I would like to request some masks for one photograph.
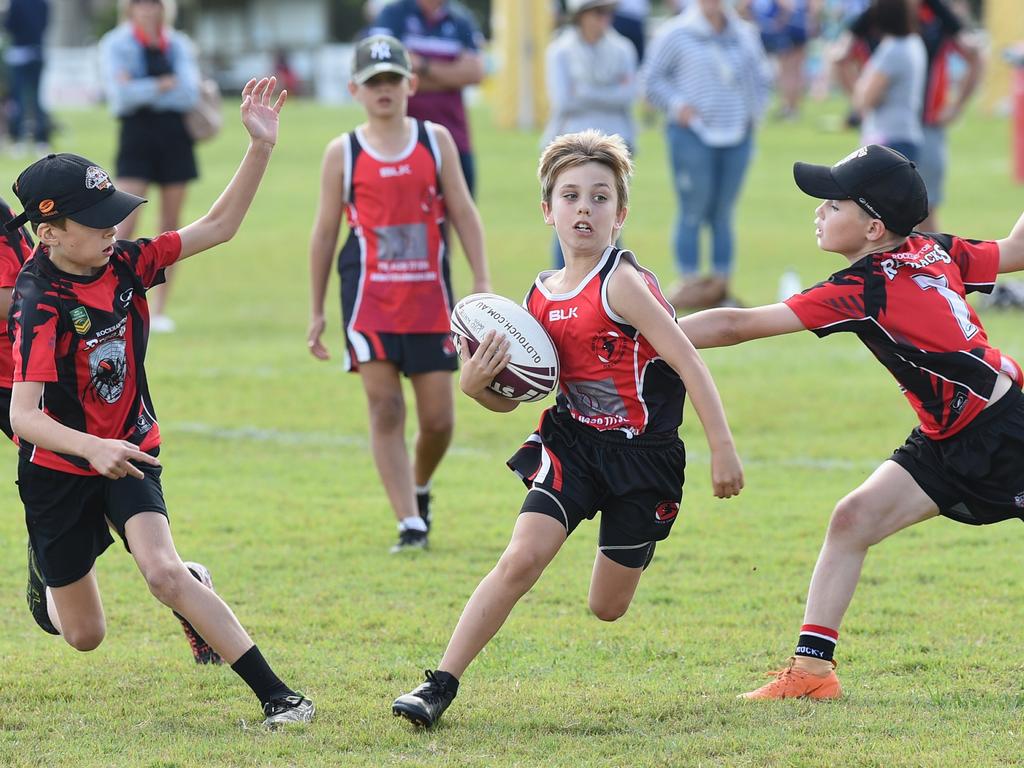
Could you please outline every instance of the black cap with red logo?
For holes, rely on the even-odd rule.
[[[115,189],[106,171],[86,158],[70,153],[48,154],[21,172],[12,188],[25,210],[5,226],[9,232],[29,222],[38,223],[66,218],[88,227],[103,229],[119,224],[142,203],[147,202],[144,198]]]

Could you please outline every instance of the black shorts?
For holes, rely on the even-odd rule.
[[[13,432],[10,419],[10,409],[12,394],[12,389],[8,388],[0,387],[0,429],[6,435],[8,439],[13,439]]]
[[[52,587],[66,586],[79,580],[89,572],[98,556],[102,554],[113,541],[107,521],[114,527],[123,540],[126,521],[135,515],[144,512],[156,512],[167,515],[160,479],[161,468],[146,464],[137,465],[146,476],[141,480],[130,477],[112,480],[99,476],[80,476],[32,464],[23,458],[19,460],[18,477],[19,492],[24,506],[29,537],[45,582]],[[155,456],[160,452],[157,448],[149,453]]]
[[[116,173],[119,178],[141,179],[161,185],[187,182],[199,177],[192,140],[185,126],[183,113],[178,112],[142,110],[132,115],[122,117],[118,153],[116,161]]]
[[[975,525],[985,525],[1013,518],[1024,518],[1024,395],[1014,386],[1003,397],[976,417],[966,428],[948,439],[932,440],[915,428],[903,446],[896,450],[891,460],[903,467],[938,507],[942,515],[959,522]]]
[[[530,488],[520,512],[537,512],[551,516],[563,524],[568,535],[585,519],[593,519],[598,511],[602,512],[599,536],[599,549],[612,560],[628,567],[644,567],[656,541],[667,539],[679,509],[684,481],[685,447],[676,433],[649,434],[630,438],[619,430],[602,432],[578,423],[568,415],[550,407],[542,416],[540,425],[507,464]]]
[[[458,355],[450,334],[407,334],[363,332],[359,334],[363,343],[361,347],[369,349],[369,355],[363,354],[366,359],[358,360],[356,350],[351,339],[347,338],[346,370],[357,371],[360,363],[375,361],[386,361],[394,363],[401,372],[407,376],[438,371],[452,372],[458,369]]]

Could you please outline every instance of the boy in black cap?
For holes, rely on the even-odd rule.
[[[807,194],[824,200],[816,210],[816,235],[819,248],[841,254],[850,264],[824,281],[781,303],[748,309],[712,309],[680,319],[679,323],[696,348],[720,346],[807,329],[822,337],[838,332],[853,332],[897,380],[920,421],[908,438],[869,478],[836,505],[813,575],[795,655],[770,683],[742,696],[749,699],[836,698],[842,694],[832,661],[840,623],[854,592],[868,548],[906,527],[939,515],[976,526],[1024,516],[1024,403],[1021,365],[991,345],[975,311],[964,299],[969,291],[991,292],[998,274],[1024,269],[1024,215],[1006,239],[981,241],[913,231],[929,214],[926,189],[912,162],[889,148],[873,145],[861,148],[832,167],[796,163],[795,182]]]
[[[49,155],[23,171],[13,188],[26,210],[7,227],[31,221],[40,243],[17,279],[11,316],[14,324],[14,382],[10,414],[13,428],[20,439],[19,490],[25,509],[30,545],[30,578],[40,599],[38,622],[80,651],[94,650],[105,636],[105,621],[94,569],[95,560],[111,543],[108,520],[130,549],[153,594],[194,626],[255,692],[263,706],[266,726],[311,720],[315,705],[278,679],[226,604],[191,575],[174,548],[160,483],[159,431],[143,368],[149,327],[145,291],[162,280],[165,267],[231,239],[243,220],[267,166],[278,134],[278,117],[287,93],[271,103],[275,79],[251,80],[243,89],[242,121],[251,138],[247,152],[234,177],[206,215],[178,231],[165,233],[152,240],[116,241],[116,225],[145,200],[115,189],[104,169],[77,155]]]
[[[350,233],[338,256],[346,350],[345,368],[360,374],[368,405],[374,462],[398,522],[398,540],[391,550],[392,554],[426,548],[431,520],[429,484],[450,443],[454,427],[452,373],[457,367],[457,354],[450,335],[450,315],[453,304],[446,223],[450,218],[473,273],[473,293],[489,291],[482,224],[463,177],[455,144],[446,127],[407,117],[408,100],[418,85],[405,46],[392,36],[376,35],[361,40],[354,51],[349,92],[366,110],[367,122],[329,142],[324,154],[319,205],[310,243],[311,319],[307,340],[309,352],[322,361],[330,357],[321,337],[325,328],[324,302],[343,213],[347,215]],[[401,377],[408,376],[415,394],[418,429],[412,461],[405,440],[405,401]]]

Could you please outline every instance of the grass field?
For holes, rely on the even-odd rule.
[[[311,728],[263,733],[255,701],[229,668],[196,668],[175,619],[151,598],[129,555],[113,547],[97,565],[108,618],[108,639],[94,653],[80,654],[38,630],[24,607],[24,524],[15,486],[15,451],[8,448],[0,474],[0,766],[683,766],[1007,766],[1020,764],[1024,734],[1024,693],[1020,650],[1022,525],[1010,522],[983,531],[936,520],[902,534],[871,552],[837,651],[847,697],[838,703],[753,705],[734,699],[792,652],[810,574],[831,508],[907,435],[915,419],[891,378],[852,337],[820,341],[806,334],[707,353],[745,463],[748,489],[736,500],[718,502],[710,495],[706,443],[690,410],[683,430],[690,458],[683,512],[623,620],[606,625],[589,616],[585,602],[597,527],[583,525],[465,677],[459,698],[436,731],[418,732],[390,716],[390,702],[436,664],[465,600],[506,544],[523,489],[502,463],[538,419],[537,405],[494,415],[459,396],[456,444],[435,480],[436,526],[431,551],[391,558],[394,522],[370,460],[360,382],[307,354],[307,246],[324,143],[356,121],[357,113],[296,102],[286,107],[280,146],[248,220],[234,242],[185,264],[172,298],[178,333],[152,338],[149,375],[164,435],[164,488],[180,553],[209,565],[217,585],[281,675],[316,699],[320,714]],[[774,302],[780,273],[791,267],[809,285],[844,264],[813,246],[813,203],[795,190],[788,167],[796,159],[830,163],[854,147],[855,135],[818,132],[818,121],[834,104],[795,124],[765,126],[738,214],[738,295],[748,303]],[[535,177],[537,135],[495,130],[483,111],[475,113],[482,212],[495,291],[519,298],[548,259],[549,233],[539,218]],[[1005,236],[1024,204],[1024,195],[1009,182],[1007,123],[974,116],[951,132],[953,163],[944,220],[951,231],[982,238]],[[660,131],[642,134],[626,241],[667,283],[673,274],[667,244],[675,208]],[[227,180],[242,152],[242,129],[234,124],[201,152],[203,178],[190,193],[187,216],[201,215]],[[104,112],[64,113],[59,146],[110,164],[115,127]],[[1024,361],[1021,315],[988,311],[982,317],[997,346]],[[0,167],[4,195],[21,164],[4,158]],[[332,304],[328,341],[339,353],[338,309]],[[456,286],[468,288],[468,268],[456,258]]]

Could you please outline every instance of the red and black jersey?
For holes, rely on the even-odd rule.
[[[160,444],[159,428],[148,389],[144,363],[149,331],[149,315],[145,291],[164,280],[163,270],[180,258],[181,240],[177,232],[168,232],[153,240],[117,241],[107,266],[95,276],[70,275],[54,267],[46,247],[40,244],[16,281],[11,317],[14,325],[14,381],[44,382],[41,410],[62,425],[103,438],[124,439],[147,451]],[[97,474],[84,458],[54,453],[22,440],[21,455],[35,464],[74,474]]]
[[[23,226],[8,233],[3,227],[16,216],[7,204],[0,198],[0,289],[13,289],[19,272],[27,259],[32,255],[32,238]],[[5,314],[0,317],[0,388],[10,389],[12,385],[13,365],[11,346],[12,338],[9,334],[8,316]]]
[[[679,376],[657,353],[647,340],[608,305],[607,282],[623,259],[628,260],[642,275],[650,291],[671,315],[675,312],[662,294],[656,277],[638,264],[632,252],[609,247],[599,262],[574,291],[564,294],[551,294],[542,283],[551,271],[540,273],[523,304],[550,334],[558,353],[560,372],[558,400],[577,421],[600,430],[620,430],[633,434],[675,432],[681,423],[685,389]]]
[[[355,345],[362,343],[361,333],[449,333],[452,301],[444,228],[445,210],[440,181],[441,155],[430,122],[413,121],[410,142],[398,157],[382,157],[367,144],[360,130],[345,135],[345,191],[346,210],[351,232],[338,257],[349,340]],[[368,359],[357,348],[358,359]]]
[[[923,434],[934,439],[948,438],[966,427],[984,408],[992,394],[999,373],[1007,373],[1019,387],[1024,379],[1018,363],[991,346],[974,308],[964,298],[971,291],[991,292],[998,272],[999,251],[997,242],[965,240],[954,236],[913,234],[895,251],[869,255],[817,285],[785,301],[807,328],[821,337],[838,332],[854,332],[882,364],[893,374],[919,417]]]

